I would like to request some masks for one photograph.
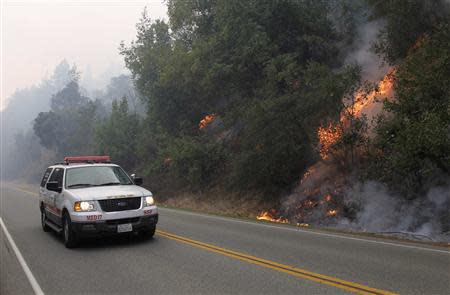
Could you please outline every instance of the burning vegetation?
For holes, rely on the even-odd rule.
[[[317,132],[320,144],[320,150],[319,152],[322,159],[325,160],[329,158],[330,152],[331,147],[342,137],[342,129],[340,125],[338,124],[335,125],[331,123],[326,127],[319,127],[318,131]]]
[[[327,211],[327,216],[336,216],[338,214],[338,210],[334,209],[331,209]]]
[[[277,214],[276,210],[273,209],[269,211],[264,211],[259,214],[256,218],[259,220],[263,220],[268,221],[282,223],[289,223],[288,219],[283,217],[275,217],[279,214]]]
[[[335,146],[342,138],[347,129],[351,128],[352,120],[371,116],[373,117],[381,111],[380,98],[385,98],[391,96],[393,85],[393,77],[395,74],[395,69],[391,69],[378,83],[374,89],[368,92],[363,89],[359,90],[349,99],[344,99],[343,103],[344,107],[338,122],[319,127],[317,131],[317,135],[319,142],[319,153],[322,160],[309,168],[304,174],[294,194],[288,197],[280,211],[273,209],[265,212],[261,212],[257,217],[258,220],[264,220],[273,222],[299,224],[309,224],[309,222],[328,223],[335,221],[344,210],[342,199],[347,182],[346,178],[341,171],[337,171],[337,166],[334,162],[335,158],[333,152]]]
[[[377,85],[376,88],[368,93],[363,89],[360,90],[350,99],[343,101],[344,108],[337,123],[329,123],[327,127],[322,126],[318,129],[317,133],[319,141],[319,152],[322,159],[327,160],[330,156],[331,149],[342,137],[346,129],[350,128],[351,120],[363,116],[372,118],[381,111],[381,107],[380,98],[384,98],[392,94],[393,78],[395,74],[395,70],[393,67]]]
[[[198,126],[200,130],[204,129],[216,119],[217,115],[213,113],[214,114],[209,114],[204,117],[199,123]]]

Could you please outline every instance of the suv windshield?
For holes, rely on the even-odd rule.
[[[73,168],[67,169],[66,178],[66,188],[77,188],[95,186],[118,185],[131,185],[132,182],[128,176],[120,167],[116,166],[95,166],[91,167],[85,167]]]

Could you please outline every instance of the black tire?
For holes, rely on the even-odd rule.
[[[68,248],[73,248],[77,247],[79,243],[79,239],[77,235],[74,231],[72,227],[71,220],[69,215],[66,211],[63,216],[63,229],[62,231],[64,243],[67,249]]]
[[[46,213],[44,208],[41,208],[41,225],[44,232],[49,232],[51,229],[46,223],[47,218]]]
[[[154,226],[150,229],[142,230],[140,233],[141,238],[146,240],[148,239],[152,239],[155,233],[156,227],[157,226]]]

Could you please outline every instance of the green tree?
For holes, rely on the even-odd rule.
[[[60,157],[71,154],[87,154],[92,153],[94,148],[93,139],[93,127],[97,119],[97,111],[99,108],[98,102],[94,102],[85,97],[80,94],[78,83],[75,81],[71,81],[60,91],[52,96],[52,110],[39,113],[34,121],[33,128],[35,133],[39,138],[42,145],[47,148],[54,150]]]
[[[229,161],[223,165],[221,181],[226,181],[236,189],[251,189],[273,191],[285,190],[296,181],[307,165],[316,158],[316,130],[321,123],[339,116],[341,106],[340,100],[350,80],[347,69],[337,70],[342,65],[337,56],[339,52],[338,44],[345,34],[337,32],[328,16],[334,6],[325,1],[270,1],[205,0],[193,1],[170,0],[168,4],[169,23],[150,20],[145,13],[139,23],[137,40],[128,46],[122,45],[121,51],[136,82],[137,89],[144,95],[148,109],[148,117],[143,124],[146,136],[140,143],[139,151],[151,151],[151,156],[146,158],[154,173],[171,173],[183,179],[187,186],[198,187],[217,182],[212,176],[219,175],[199,170],[210,171],[210,167],[198,159],[202,157],[216,164],[220,158]],[[206,134],[199,129],[198,123],[206,114],[218,114],[223,123]],[[169,170],[163,165],[168,153],[172,159],[172,165]],[[227,157],[221,158],[219,150],[224,150]]]
[[[278,72],[277,78],[272,79],[274,90],[265,92],[274,94],[263,100],[257,100],[243,111],[241,118],[245,126],[239,138],[240,145],[233,158],[230,183],[234,188],[257,190],[263,191],[272,197],[281,191],[288,191],[296,184],[307,167],[317,160],[317,128],[329,121],[337,120],[342,107],[341,100],[344,94],[353,90],[353,85],[357,82],[359,77],[357,69],[349,68],[339,73],[335,73],[325,65],[317,63],[309,63],[307,69],[296,74],[289,73],[296,66],[283,66],[279,67],[287,72]],[[280,84],[284,90],[280,92]]]
[[[384,27],[380,32],[378,40],[374,45],[375,51],[384,56],[389,63],[394,64],[406,57],[409,51],[420,39],[424,34],[433,30],[440,24],[447,23],[450,21],[450,2],[443,0],[424,1],[420,0],[389,0],[385,1],[371,0],[367,0],[372,9],[372,18],[377,19],[383,19],[386,23]]]
[[[83,105],[87,103],[89,99],[85,96],[81,95],[79,87],[78,82],[72,81],[65,86],[63,90],[52,96],[51,103],[51,109],[54,111],[60,111],[66,109],[74,109]]]
[[[114,100],[112,104],[112,111],[109,117],[102,122],[99,123],[95,132],[95,140],[97,147],[97,151],[102,154],[110,155],[114,161],[118,163],[128,170],[133,169],[139,164],[137,152],[137,147],[139,140],[140,121],[137,115],[129,112],[128,102],[126,97],[124,97],[119,101]]]
[[[443,179],[447,181],[450,170],[450,130],[450,67],[450,26],[446,24],[437,28],[434,33],[425,35],[420,45],[406,57],[402,65],[398,68],[395,87],[395,100],[391,102],[386,102],[386,109],[390,113],[379,121],[374,161],[372,171],[378,178],[387,183],[395,190],[400,192],[408,198],[415,198],[421,196],[433,185],[437,185]]]
[[[293,110],[297,109],[294,97],[284,96],[278,98],[270,99],[255,103],[255,105],[247,109],[245,117],[247,125],[240,139],[241,141],[240,152],[235,154],[232,165],[231,182],[232,186],[239,189],[262,191],[274,193],[281,189],[287,189],[294,184],[307,165],[311,163],[312,155],[311,146],[302,123],[302,114]]]
[[[177,179],[179,184],[187,186],[190,190],[198,190],[211,187],[223,171],[226,162],[226,153],[221,145],[205,136],[198,137],[184,137],[176,138],[170,141],[165,149],[161,151],[162,158],[160,159],[161,163],[168,175]]]

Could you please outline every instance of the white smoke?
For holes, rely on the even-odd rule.
[[[388,66],[383,62],[382,58],[375,54],[371,49],[373,41],[377,39],[377,35],[379,31],[383,26],[383,21],[372,21],[360,25],[357,31],[357,36],[352,47],[355,48],[349,52],[345,60],[345,64],[353,64],[357,63],[361,68],[361,75],[364,80],[372,81],[378,81],[388,72]]]
[[[450,241],[449,228],[450,185],[435,187],[429,190],[425,198],[419,200],[406,202],[404,199],[389,192],[386,186],[380,183],[372,181],[355,184],[352,188],[347,191],[344,197],[344,205],[353,208],[357,208],[358,212],[355,219],[351,221],[347,219],[341,220],[339,224],[348,227],[364,231],[382,233],[407,233],[421,235],[442,241]]]

